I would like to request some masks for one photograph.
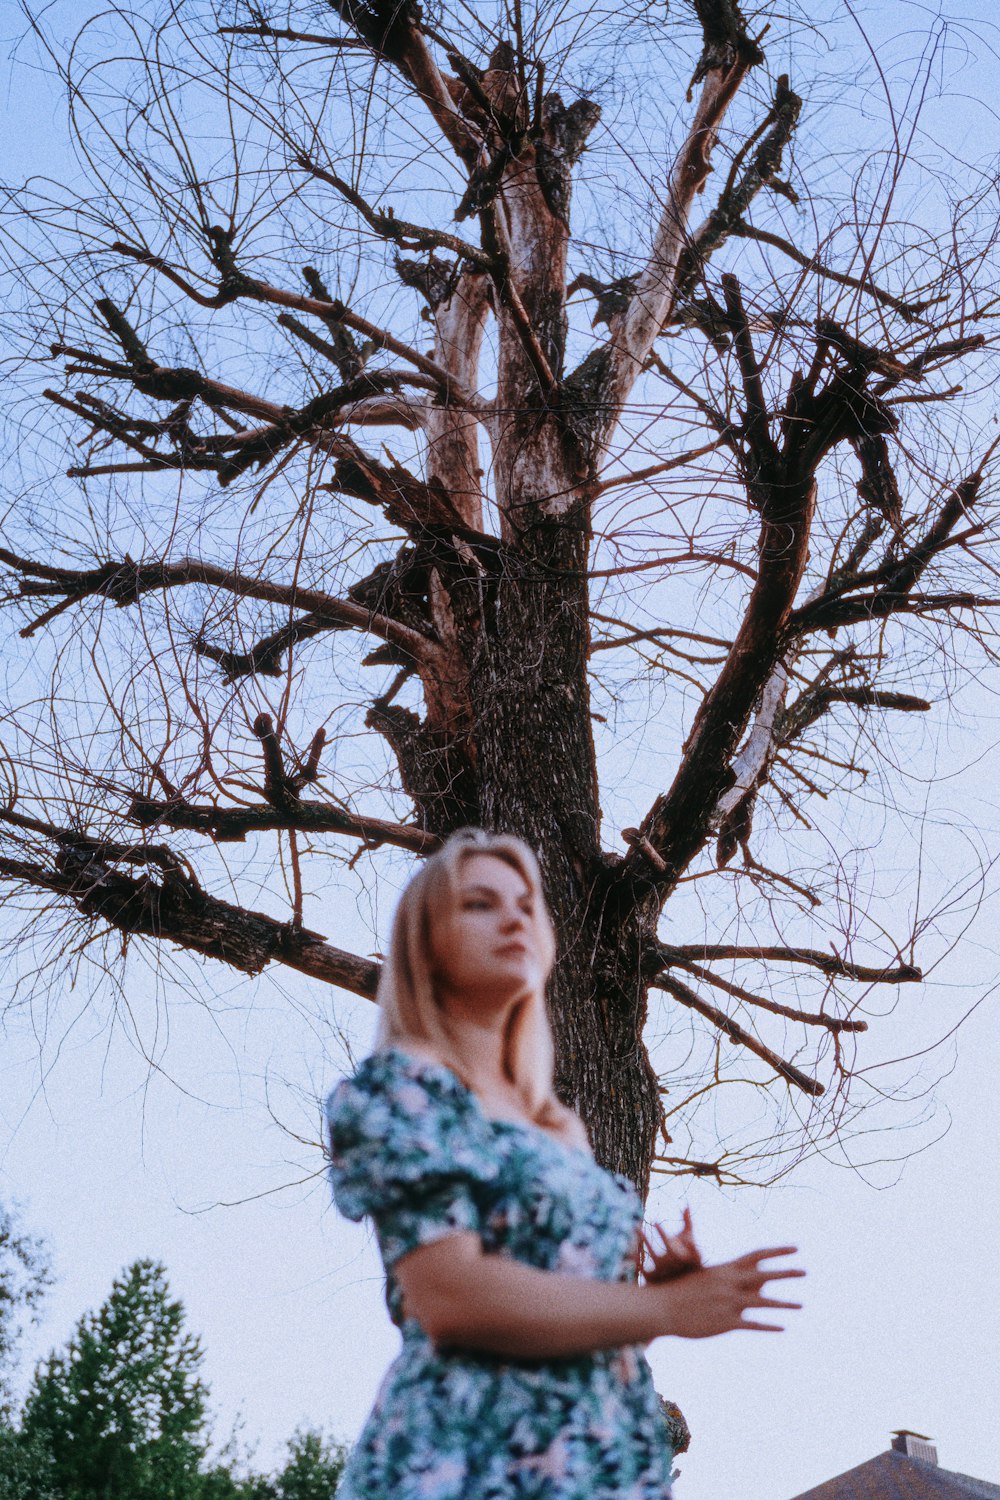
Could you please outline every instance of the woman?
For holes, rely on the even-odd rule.
[[[400,901],[379,993],[381,1021],[376,1050],[331,1096],[328,1106],[334,1200],[347,1217],[373,1219],[386,1271],[389,1311],[404,1341],[338,1487],[338,1500],[666,1500],[673,1458],[642,1346],[664,1333],[693,1338],[775,1325],[743,1318],[748,1310],[796,1307],[761,1294],[766,1281],[802,1272],[761,1270],[761,1262],[790,1248],[756,1252],[725,1265],[702,1267],[687,1217],[680,1235],[654,1246],[640,1237],[642,1206],[632,1184],[595,1164],[583,1124],[554,1094],[552,1045],[543,993],[556,946],[533,854],[517,839],[467,830],[452,836],[412,879]],[[639,1246],[648,1254],[644,1285],[634,1281]]]

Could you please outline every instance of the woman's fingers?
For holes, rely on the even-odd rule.
[[[654,1268],[663,1269],[701,1266],[701,1256],[690,1237],[690,1214],[685,1215],[685,1226],[678,1235],[668,1234],[661,1223],[651,1226],[651,1233],[655,1232],[660,1242],[658,1247],[646,1232],[642,1230],[642,1241]]]
[[[782,1279],[799,1279],[805,1275],[805,1271],[797,1270],[790,1270],[781,1272],[758,1272],[751,1274],[744,1273],[739,1279],[740,1285],[746,1288],[759,1289],[771,1281]]]
[[[735,1331],[743,1330],[754,1331],[769,1331],[782,1332],[786,1330],[781,1326],[757,1321],[741,1320],[735,1326]]]
[[[731,1263],[741,1285],[746,1288],[759,1289],[771,1281],[794,1279],[800,1279],[806,1275],[803,1268],[769,1269],[753,1263],[749,1264],[742,1260]]]
[[[800,1302],[786,1301],[772,1298],[760,1297],[752,1305],[756,1307],[762,1307],[793,1310],[800,1310],[802,1306]]]
[[[662,1251],[672,1255],[687,1254],[690,1248],[685,1240],[684,1231],[677,1235],[671,1235],[666,1232],[662,1224],[657,1224],[653,1226],[661,1242]]]
[[[659,1222],[651,1226],[664,1241],[679,1239],[686,1239],[692,1236],[693,1229],[690,1211],[685,1209],[682,1215],[681,1227],[676,1235],[668,1234],[663,1224]]]
[[[781,1246],[753,1251],[736,1258],[732,1264],[739,1266],[757,1266],[761,1261],[777,1257],[798,1254],[798,1246]],[[769,1274],[790,1274],[774,1272]]]
[[[768,1285],[771,1281],[781,1279],[799,1279],[805,1273],[800,1273],[798,1277],[791,1273],[785,1273],[781,1276],[759,1275],[741,1278],[739,1285],[747,1292],[758,1296],[763,1288]]]

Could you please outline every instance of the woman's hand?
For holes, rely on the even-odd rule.
[[[730,1262],[681,1272],[654,1290],[664,1299],[666,1324],[661,1332],[687,1338],[702,1338],[738,1330],[783,1331],[781,1325],[745,1317],[746,1313],[761,1309],[799,1309],[802,1303],[779,1300],[763,1295],[763,1289],[768,1282],[779,1279],[798,1278],[806,1274],[802,1269],[763,1270],[760,1263],[775,1257],[796,1254],[795,1247],[777,1247],[749,1253]]]
[[[674,1280],[683,1275],[702,1268],[702,1256],[694,1240],[690,1209],[684,1208],[682,1216],[682,1226],[680,1232],[674,1235],[668,1235],[661,1224],[653,1226],[652,1231],[660,1239],[658,1247],[644,1231],[640,1231],[640,1268],[647,1286]]]

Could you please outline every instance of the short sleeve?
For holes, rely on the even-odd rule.
[[[366,1059],[353,1078],[340,1083],[326,1104],[330,1144],[330,1173],[335,1204],[352,1221],[367,1216],[374,1221],[386,1271],[411,1250],[457,1232],[482,1230],[484,1195],[499,1170],[489,1128],[472,1096],[448,1069],[385,1050]]]

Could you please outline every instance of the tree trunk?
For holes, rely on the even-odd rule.
[[[601,1164],[626,1173],[645,1192],[660,1115],[655,1082],[641,1037],[646,1001],[639,940],[628,941],[618,913],[605,911],[602,899],[605,872],[600,843],[600,815],[586,673],[587,622],[584,587],[587,541],[583,526],[562,522],[540,525],[529,542],[523,538],[518,576],[504,575],[496,592],[495,622],[472,675],[482,823],[491,828],[517,832],[538,851],[560,944],[549,997],[557,1051],[557,1086],[560,1097],[583,1115]]]

